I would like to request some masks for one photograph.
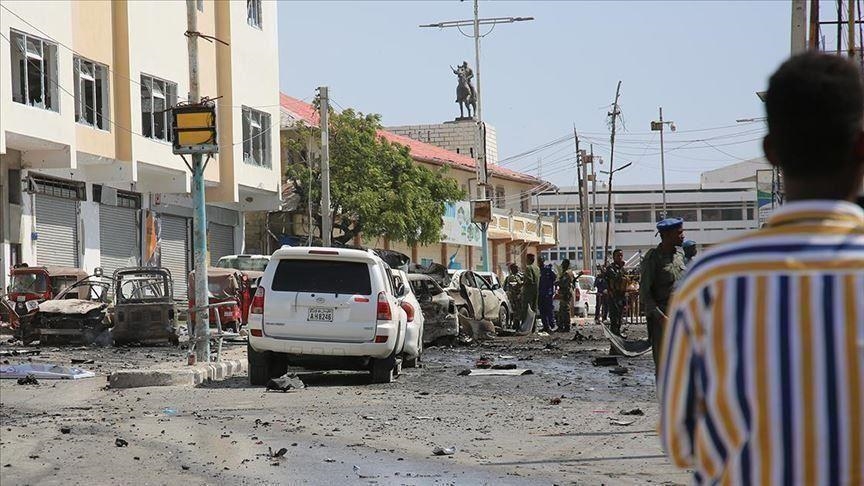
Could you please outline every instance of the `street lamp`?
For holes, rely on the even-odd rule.
[[[673,121],[664,121],[662,107],[659,107],[659,121],[651,121],[651,131],[660,131],[661,153],[661,170],[662,192],[663,202],[662,219],[665,219],[667,215],[666,188],[665,177],[664,141],[663,133],[665,125],[669,125],[672,132],[676,132],[676,127]]]

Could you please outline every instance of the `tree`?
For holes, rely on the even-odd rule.
[[[350,109],[330,114],[330,186],[334,234],[331,240],[345,245],[361,232],[368,237],[385,236],[395,241],[403,241],[410,245],[440,242],[445,203],[462,199],[465,195],[454,179],[446,177],[447,167],[433,171],[414,162],[407,147],[391,143],[378,134],[381,128],[380,115],[366,115]],[[320,157],[308,154],[309,145],[320,140],[320,129],[303,126],[286,135],[282,145],[289,151],[286,178],[300,202],[296,211],[308,214],[311,200],[312,218],[316,222],[318,236],[321,237],[320,190]]]

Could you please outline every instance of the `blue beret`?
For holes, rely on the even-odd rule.
[[[667,218],[657,223],[656,227],[658,231],[664,231],[682,228],[684,220],[681,218]]]
[[[693,240],[685,240],[682,245],[684,248],[696,246],[696,242]]]

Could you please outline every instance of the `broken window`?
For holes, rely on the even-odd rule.
[[[11,63],[13,94],[13,101],[23,104],[57,112],[59,108],[59,102],[56,71],[57,67],[57,45],[36,37],[12,30],[11,35]]]
[[[247,23],[251,26],[261,29],[262,27],[262,0],[247,0]]]
[[[172,119],[170,110],[176,103],[177,84],[147,75],[141,75],[142,130],[142,135],[149,138],[170,142],[172,138]]]
[[[109,129],[108,71],[108,67],[76,56],[73,61],[75,82],[74,86],[75,94],[75,113],[77,122],[83,124],[105,130]]]
[[[245,163],[258,166],[267,167],[271,167],[271,157],[270,114],[249,108],[244,106],[242,110],[243,124],[242,128],[243,134],[243,159]]]
[[[505,194],[506,196],[505,188],[501,186],[495,187],[495,207],[501,209],[505,209],[506,199]]]

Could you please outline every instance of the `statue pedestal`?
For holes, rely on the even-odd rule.
[[[462,122],[469,121],[476,122],[476,119],[473,117],[458,117],[454,119],[453,122]]]

